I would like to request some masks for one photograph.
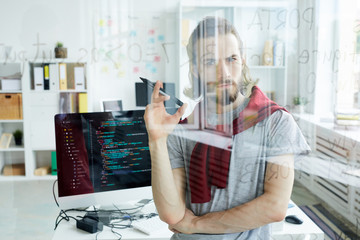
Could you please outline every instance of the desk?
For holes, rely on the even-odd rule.
[[[76,221],[71,219],[70,222],[62,221],[58,226],[53,237],[53,240],[95,240],[97,233],[91,234],[84,231],[76,228]],[[122,240],[142,240],[146,239],[159,240],[169,240],[173,233],[167,228],[164,223],[165,228],[153,234],[148,235],[138,230],[130,228],[124,229],[115,229],[113,230],[122,235]],[[110,230],[112,229],[104,225],[103,231],[98,234],[97,239],[102,240],[106,239],[109,240],[116,240],[120,238],[116,235]],[[144,214],[155,213],[156,209],[154,203],[149,203],[140,211]],[[125,208],[129,208],[137,201],[129,203]],[[74,215],[69,211],[69,215],[75,216],[80,215],[76,211]]]
[[[296,225],[288,223],[284,221],[273,224],[272,239],[279,240],[290,240],[294,239],[298,240],[303,239],[313,240],[318,239],[324,239],[324,234],[310,218],[299,208],[294,203],[294,207],[288,209],[287,215],[298,215],[304,222],[300,225]],[[62,221],[57,228],[53,237],[53,240],[76,240],[83,240],[87,239],[96,240],[96,233],[90,234],[76,228],[76,224],[74,220],[70,220],[70,222]],[[173,233],[166,228],[165,228],[152,235],[147,235],[135,229],[129,229],[115,230],[122,235],[122,240],[142,240],[146,239],[159,240],[169,240]],[[108,239],[114,240],[119,238],[111,232],[110,228],[104,226],[104,230],[98,235],[98,239]],[[151,208],[155,209],[153,203],[146,211],[151,211]]]
[[[283,228],[280,230],[273,229],[279,227],[273,227],[272,235],[272,239],[281,240],[294,240],[292,239],[301,240],[299,239],[313,240],[317,239],[320,240],[324,239],[324,233],[305,213],[297,206],[291,201],[290,204],[294,204],[294,207],[288,208],[287,215],[296,215],[304,221],[301,225],[297,225],[288,223],[284,221],[277,223],[272,224],[279,224]]]

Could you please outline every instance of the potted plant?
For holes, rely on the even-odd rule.
[[[301,97],[297,96],[293,98],[293,102],[295,111],[299,113],[304,113],[304,107],[308,102],[306,98],[305,97]]]
[[[67,48],[64,47],[62,42],[57,42],[55,48],[55,58],[67,58]]]
[[[22,145],[22,141],[23,133],[22,131],[18,129],[18,131],[17,129],[14,133],[13,131],[13,135],[15,140],[15,145],[19,146]]]

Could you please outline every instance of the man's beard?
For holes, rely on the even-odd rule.
[[[236,84],[236,86],[235,91],[232,91],[232,92],[228,89],[226,89],[222,90],[222,94],[219,96],[217,93],[216,96],[216,103],[221,105],[224,106],[231,104],[234,102],[235,102],[239,95],[241,87],[240,84]]]

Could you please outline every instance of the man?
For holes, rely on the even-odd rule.
[[[257,87],[252,85],[248,77],[248,72],[243,54],[243,47],[239,35],[231,24],[223,19],[209,17],[201,21],[190,37],[188,50],[192,88],[186,92],[193,97],[204,95],[206,100],[208,92],[204,89],[214,89],[208,103],[215,106],[206,109],[205,121],[217,129],[231,129],[231,135],[227,137],[222,134],[212,134],[210,139],[205,139],[199,135],[198,139],[190,138],[191,132],[177,124],[185,110],[185,104],[173,115],[166,114],[163,102],[168,98],[159,94],[161,82],[157,82],[152,96],[152,103],[146,107],[145,118],[148,133],[152,165],[152,184],[154,199],[160,218],[167,223],[174,234],[172,239],[270,239],[270,229],[268,223],[284,220],[292,189],[294,175],[293,162],[296,155],[305,153],[310,150],[295,122],[287,111],[268,99]]]

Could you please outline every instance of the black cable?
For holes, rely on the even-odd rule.
[[[111,227],[111,232],[118,237],[119,237],[118,240],[121,240],[122,239],[122,235],[119,233],[115,231],[113,227]],[[98,232],[95,237],[95,240],[98,240],[98,235],[102,232]]]
[[[112,229],[110,230],[121,239],[122,235],[113,230],[116,229],[121,229],[132,228],[132,221],[140,219],[137,217],[150,219],[152,217],[159,215],[155,213],[137,215],[135,214],[143,209],[147,205],[152,201],[150,201],[145,204],[133,208],[123,209],[119,209],[114,203],[113,205],[117,210],[103,210],[94,208],[94,210],[78,209],[74,209],[60,210],[59,214],[55,221],[55,226],[54,231],[63,220],[70,221],[70,219],[74,219],[75,221],[79,221],[75,217],[67,215],[67,212],[72,211],[78,212],[93,213],[102,213],[100,212],[117,213],[124,216],[119,216],[118,222],[109,223],[104,225]],[[57,180],[54,181],[53,188],[53,194],[56,205],[59,207],[59,205],[56,199],[54,187]],[[130,213],[126,212],[132,210],[137,210],[134,212]],[[83,216],[75,216],[78,218],[83,218],[87,215]],[[123,223],[128,220],[130,222]],[[95,236],[97,237],[99,233]]]
[[[59,180],[55,180],[53,184],[52,191],[55,202],[58,207],[59,207],[59,205],[56,199],[55,192],[54,188],[55,190],[55,183]]]
[[[55,224],[54,230],[56,230],[56,229],[62,220],[70,221],[70,219],[74,219],[76,222],[77,220],[75,217],[67,215],[66,213],[66,209],[65,211],[63,210],[62,209],[56,219]]]

